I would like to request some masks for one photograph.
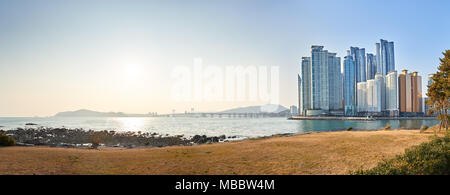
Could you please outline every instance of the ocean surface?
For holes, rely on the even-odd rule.
[[[194,118],[182,117],[82,117],[26,117],[0,117],[0,129],[6,130],[29,127],[54,127],[79,128],[97,130],[134,131],[150,132],[165,135],[180,135],[189,136],[198,135],[217,136],[222,135],[243,137],[247,138],[250,137],[267,136],[282,133],[304,133],[312,131],[333,131],[344,130],[351,126],[356,130],[374,130],[379,129],[389,124],[394,128],[418,129],[423,125],[432,126],[438,124],[438,120],[387,120],[365,121],[331,120],[288,120],[285,118]],[[26,126],[25,123],[33,123],[38,124],[35,126]]]

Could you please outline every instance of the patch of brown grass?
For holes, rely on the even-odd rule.
[[[349,171],[361,168],[367,169],[373,167],[383,159],[391,158],[398,154],[403,153],[406,148],[427,141],[432,134],[419,132],[419,130],[396,130],[382,131],[349,131],[314,133],[285,137],[279,137],[195,146],[176,146],[161,148],[113,150],[96,150],[41,147],[10,147],[0,148],[0,174],[345,174]]]

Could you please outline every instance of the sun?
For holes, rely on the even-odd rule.
[[[143,73],[144,69],[143,71],[142,65],[136,64],[126,64],[128,65],[124,65],[121,73],[124,81],[129,82],[136,82],[142,79]]]

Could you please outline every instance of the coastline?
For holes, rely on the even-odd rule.
[[[246,140],[189,146],[171,146],[159,148],[139,148],[123,150],[63,148],[41,146],[25,147],[6,147],[0,148],[0,152],[5,153],[5,160],[0,162],[0,174],[346,174],[350,171],[362,168],[370,168],[385,159],[391,158],[398,154],[403,153],[406,148],[428,141],[433,134],[431,129],[421,133],[420,130],[361,130],[359,131],[339,131],[319,132],[291,135],[276,135],[269,137],[251,138]]]
[[[17,146],[43,146],[67,148],[92,148],[94,144],[96,149],[97,147],[108,148],[141,148],[164,147],[176,145],[181,145],[186,146],[228,141],[236,139],[236,136],[224,136],[226,135],[216,136],[197,135],[189,137],[186,137],[182,135],[163,135],[156,133],[149,132],[119,131],[108,130],[98,131],[79,129],[56,128],[37,127],[39,128],[19,128],[12,130],[0,130],[0,133],[10,136],[15,140]]]
[[[386,120],[437,120],[436,117],[388,117],[345,117],[335,116],[337,117],[329,116],[292,116],[287,119],[289,120],[360,120],[367,121]]]

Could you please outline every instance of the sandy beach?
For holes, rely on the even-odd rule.
[[[433,134],[430,129],[422,134],[419,130],[380,130],[378,131],[348,131],[313,133],[284,137],[277,137],[250,139],[241,141],[190,146],[174,146],[159,148],[123,149],[117,150],[103,149],[97,150],[89,149],[43,147],[6,147],[0,148],[1,159],[0,164],[0,174],[346,174],[351,170],[371,168],[384,159],[388,159],[404,152],[406,148],[428,141]]]

